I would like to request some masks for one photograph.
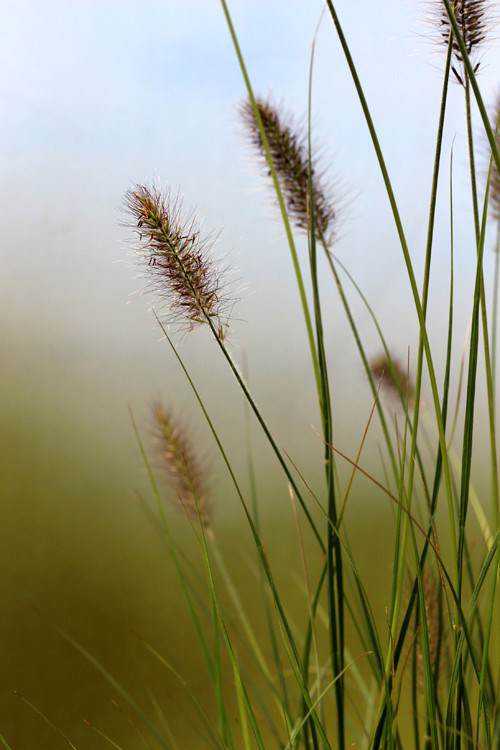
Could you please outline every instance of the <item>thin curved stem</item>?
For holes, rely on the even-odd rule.
[[[289,247],[299,292],[309,345],[310,352],[316,384],[317,393],[321,409],[321,381],[319,359],[316,347],[312,320],[299,261],[292,230],[270,148],[267,136],[260,114],[253,89],[235,29],[226,0],[220,0],[221,4],[250,101],[252,106],[256,122],[265,152],[267,161],[277,198]]]
[[[431,388],[436,421],[438,428],[440,447],[443,458],[443,470],[445,482],[452,547],[454,558],[457,558],[457,543],[455,529],[452,478],[447,452],[446,440],[436,376],[423,310],[407,241],[393,188],[375,127],[359,76],[337,13],[331,0],[326,0],[341,45],[353,80],[374,147],[388,197],[401,246],[420,327]]]

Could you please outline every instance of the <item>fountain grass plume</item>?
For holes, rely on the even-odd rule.
[[[490,194],[489,198],[490,204],[490,213],[492,220],[500,224],[500,171],[493,160],[490,184]],[[497,94],[496,102],[493,114],[492,124],[495,134],[496,141],[499,148],[500,148],[500,90]]]
[[[294,119],[269,99],[257,96],[256,103],[262,125],[267,137],[271,154],[290,217],[297,228],[306,233],[309,228],[309,163],[307,137],[307,130],[300,127]],[[332,192],[325,179],[325,171],[320,168],[316,157],[312,164],[312,175],[314,199],[314,212],[316,224],[319,233],[324,236],[331,231],[336,217],[336,211],[333,207]],[[252,147],[266,165],[266,155],[253,106],[250,100],[245,100],[240,106],[239,110]]]
[[[400,398],[412,401],[415,391],[414,385],[407,371],[395,357],[388,358],[384,352],[370,361],[370,366],[371,372],[376,380],[381,381],[382,387],[389,393]]]
[[[440,580],[427,568],[423,575],[423,585],[426,615],[429,638],[430,661],[437,681],[443,656],[443,633],[440,597]],[[423,692],[424,680],[424,659],[420,639],[417,635],[417,659],[418,681],[421,692]]]
[[[217,267],[211,254],[213,239],[202,235],[195,217],[184,217],[179,197],[153,186],[138,185],[125,193],[125,209],[133,218],[132,226],[139,240],[138,250],[145,260],[152,288],[169,308],[168,322],[186,324],[190,329],[211,321],[222,336],[227,325],[232,302],[226,294],[223,271]]]
[[[480,65],[478,54],[491,29],[492,21],[491,7],[488,0],[453,0],[452,5],[459,29],[464,42],[467,53],[472,62],[475,73],[479,69]],[[431,4],[431,13],[434,22],[438,29],[439,41],[443,46],[448,47],[450,37],[453,33],[448,14],[445,6],[442,0],[434,0]],[[455,77],[460,84],[464,86],[465,76],[463,70],[464,62],[462,52],[456,38],[453,37],[452,45],[453,51],[453,56],[455,63],[452,68]]]
[[[163,466],[184,512],[192,520],[198,520],[206,527],[210,526],[211,514],[203,467],[192,446],[182,425],[161,403],[157,402],[153,407],[153,419],[159,452]]]

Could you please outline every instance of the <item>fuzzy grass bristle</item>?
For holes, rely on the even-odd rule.
[[[258,96],[256,103],[262,125],[266,135],[274,165],[289,214],[295,225],[301,230],[307,232],[309,228],[309,163],[307,141],[307,133],[296,124],[292,119],[270,100]],[[324,174],[318,167],[317,160],[312,161],[312,182],[313,186],[315,223],[318,231],[324,236],[331,231],[336,216],[330,192],[325,183]],[[240,114],[247,131],[251,145],[267,167],[266,152],[254,109],[250,100],[246,100],[240,106]]]
[[[192,447],[183,428],[168,410],[160,403],[156,403],[153,407],[153,418],[161,460],[170,482],[185,513],[192,520],[198,520],[207,528],[210,524],[211,516],[205,483],[203,477],[204,473]]]
[[[401,397],[409,402],[412,401],[415,390],[414,385],[406,370],[396,358],[390,358],[384,353],[373,359],[370,363],[370,368],[375,380],[382,380],[382,386],[391,394],[399,398]]]
[[[469,57],[471,57],[475,72],[479,69],[480,64],[476,56],[480,48],[487,37],[491,27],[490,3],[486,0],[452,0],[451,4]],[[464,84],[463,57],[457,41],[453,36],[452,26],[445,6],[441,0],[435,0],[432,5],[432,14],[438,29],[440,42],[448,46],[451,33],[453,38],[452,43],[454,58],[459,67],[453,66],[453,73],[460,84]]]
[[[228,311],[232,305],[225,295],[221,271],[216,266],[210,254],[213,242],[202,236],[195,218],[183,218],[180,199],[157,188],[139,184],[125,194],[125,209],[134,219],[132,227],[139,239],[139,249],[145,260],[153,289],[169,307],[169,322],[186,323],[191,328],[210,321],[221,335],[228,323]]]
[[[500,171],[497,166],[495,161],[493,161],[490,185],[490,195],[489,199],[490,207],[490,212],[492,219],[500,224]],[[497,148],[500,149],[500,91],[497,95],[496,105],[493,114],[492,126],[495,132]]]
[[[423,582],[424,596],[429,644],[430,660],[433,671],[438,677],[443,656],[443,632],[440,599],[440,590],[438,582],[431,571],[425,570],[423,577]],[[424,687],[424,657],[422,651],[421,641],[418,636],[417,643],[417,667],[418,681],[420,689],[423,693]]]

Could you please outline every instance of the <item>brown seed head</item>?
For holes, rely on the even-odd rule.
[[[168,192],[161,192],[158,188],[139,185],[125,194],[125,209],[134,219],[132,227],[139,239],[139,249],[145,260],[153,288],[168,305],[170,311],[169,322],[187,322],[189,328],[211,321],[220,333],[227,324],[227,313],[231,304],[224,292],[221,271],[217,268],[210,254],[211,242],[201,236],[200,230],[195,220],[183,218],[179,199],[171,196]]]
[[[307,134],[288,116],[269,100],[259,97],[256,102],[261,121],[269,143],[269,147],[289,214],[297,227],[305,232],[309,230],[309,165],[307,141]],[[315,158],[312,164],[312,174],[315,222],[319,233],[326,235],[331,229],[336,216],[330,194],[324,182],[324,175],[319,169]],[[254,110],[250,101],[246,100],[240,105],[240,113],[249,136],[250,143],[267,168],[266,154]]]
[[[442,642],[443,635],[439,601],[439,586],[433,573],[428,569],[424,571],[423,580],[423,585],[427,624],[429,640],[430,660],[433,672],[439,669],[443,653]],[[418,679],[420,687],[423,688],[424,680],[424,657],[422,651],[420,638],[417,639],[417,659]]]
[[[186,435],[180,424],[175,420],[170,412],[166,410],[162,404],[158,403],[153,406],[153,416],[156,434],[161,458],[171,484],[184,511],[189,518],[200,521],[207,528],[210,524],[211,517],[206,488],[203,479],[203,472]]]
[[[405,368],[394,358],[388,358],[385,353],[373,359],[370,364],[370,368],[375,379],[382,380],[382,386],[393,395],[406,400],[411,401],[414,395],[414,386]]]
[[[451,4],[469,57],[476,72],[480,64],[477,59],[477,55],[491,27],[490,3],[486,0],[452,0]],[[449,43],[450,32],[453,36],[452,26],[445,6],[442,0],[433,0],[432,12],[438,29],[440,41],[447,47]],[[453,66],[453,71],[458,81],[463,84],[464,78],[462,53],[456,39],[453,37],[452,45],[455,62],[458,66]]]
[[[500,172],[494,160],[493,162],[490,185],[490,212],[492,219],[500,224]],[[497,96],[496,106],[493,114],[492,127],[496,135],[496,141],[497,147],[500,151],[500,91]]]

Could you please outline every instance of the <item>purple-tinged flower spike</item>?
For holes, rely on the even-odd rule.
[[[258,97],[256,103],[280,185],[291,220],[301,230],[307,232],[309,228],[309,204],[310,198],[308,149],[306,132],[269,100]],[[324,172],[318,166],[316,158],[312,160],[312,177],[315,223],[318,231],[324,236],[331,233],[336,216],[330,190],[325,183]],[[240,113],[248,134],[250,143],[267,169],[266,152],[252,103],[247,99],[240,106]]]
[[[491,178],[490,183],[490,194],[489,198],[490,208],[490,214],[493,220],[500,223],[500,171],[496,165],[495,161],[493,161]],[[493,113],[493,119],[492,126],[496,133],[496,141],[497,147],[500,151],[500,91],[497,96],[496,106]]]
[[[158,403],[153,406],[153,417],[160,457],[170,482],[175,492],[183,510],[191,520],[199,520],[207,528],[210,524],[211,516],[204,479],[204,473],[200,464],[182,426],[175,420],[170,412],[162,404]]]
[[[487,37],[492,25],[491,9],[488,0],[452,0],[451,4],[468,54],[470,58],[475,72],[479,69],[480,63],[478,56],[480,49]],[[431,12],[438,30],[440,43],[448,46],[451,33],[453,39],[452,43],[454,62],[452,69],[454,74],[459,83],[463,85],[465,76],[461,49],[454,37],[447,10],[442,0],[432,0]]]
[[[209,239],[203,238],[195,219],[183,217],[179,199],[154,187],[139,185],[125,193],[125,208],[134,220],[132,226],[139,240],[139,249],[146,263],[152,289],[169,308],[169,322],[185,324],[190,328],[211,322],[218,334],[222,337],[228,322],[228,313],[232,305],[225,293],[222,271],[217,267],[210,253],[213,242]]]

